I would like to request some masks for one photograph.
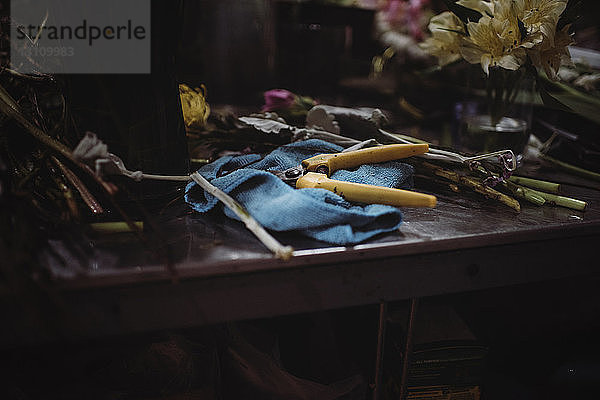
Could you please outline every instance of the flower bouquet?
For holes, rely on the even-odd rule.
[[[515,104],[533,103],[533,96],[527,97],[519,96],[528,92],[533,93],[534,83],[542,72],[551,80],[558,80],[558,70],[562,64],[570,62],[568,46],[573,43],[571,25],[575,1],[561,0],[460,0],[456,2],[444,0],[449,9],[431,18],[429,26],[432,35],[421,44],[422,49],[436,57],[440,66],[451,64],[462,60],[481,67],[484,83],[479,90],[485,100],[486,108],[483,114],[468,115],[463,122],[463,130],[476,136],[483,137],[490,133],[501,135],[520,133],[520,137],[500,142],[504,145],[511,144],[518,153],[525,147],[530,122],[527,117],[511,117]],[[542,101],[556,103],[548,94],[540,90]],[[474,150],[495,150],[488,147]]]

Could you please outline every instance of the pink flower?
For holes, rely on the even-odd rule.
[[[423,39],[423,31],[422,26],[423,12],[424,8],[428,5],[429,1],[427,0],[410,0],[410,5],[408,14],[409,16],[409,25],[411,34],[415,39],[419,41]]]
[[[272,89],[264,93],[265,103],[261,110],[263,112],[267,112],[276,110],[289,109],[295,104],[296,100],[296,95],[284,89]]]
[[[406,13],[408,4],[404,1],[400,0],[390,0],[387,4],[385,8],[385,12],[388,23],[393,24],[404,24],[406,17]]]
[[[423,17],[424,9],[429,5],[429,0],[388,0],[382,4],[380,11],[382,12],[387,23],[391,25],[392,29],[396,29],[402,32],[408,33],[417,40],[421,40],[423,36]]]

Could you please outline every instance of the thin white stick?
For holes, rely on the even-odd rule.
[[[249,230],[270,250],[279,258],[287,261],[293,254],[293,248],[289,246],[284,246],[274,238],[245,210],[243,206],[236,201],[231,197],[213,185],[201,175],[197,171],[189,176],[172,176],[136,173],[138,174],[127,171],[132,178],[139,180],[144,179],[148,179],[166,181],[178,181],[185,182],[193,180],[206,191],[214,196],[221,201],[238,216]]]
[[[108,152],[107,147],[94,133],[88,132],[72,153],[74,157],[90,164],[95,164],[97,174],[101,177],[103,170],[110,174],[120,174],[139,182],[144,179],[167,181],[187,182],[193,180],[205,190],[221,201],[239,217],[250,231],[271,251],[279,258],[287,260],[293,256],[293,248],[289,246],[284,246],[274,238],[245,210],[243,206],[228,195],[210,183],[197,172],[187,176],[171,176],[151,174],[145,174],[141,171],[131,171],[126,168],[122,160],[117,156]],[[10,96],[3,96],[9,98],[6,103],[17,111],[18,108]],[[4,94],[0,92],[0,98]]]
[[[271,251],[279,258],[286,260],[290,259],[293,254],[293,248],[290,246],[284,246],[273,237],[246,211],[243,206],[227,194],[216,187],[198,173],[199,172],[195,172],[190,175],[191,179],[199,185],[207,192],[214,196],[222,202],[238,216],[249,230]]]
[[[189,176],[168,176],[162,175],[146,174],[142,174],[141,177],[143,179],[161,180],[164,181],[173,181],[186,182],[191,180],[193,179]]]

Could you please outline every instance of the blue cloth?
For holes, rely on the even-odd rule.
[[[321,189],[294,189],[266,170],[283,170],[299,165],[301,161],[318,154],[340,152],[342,147],[320,140],[313,139],[282,146],[261,159],[260,155],[225,156],[201,168],[198,172],[214,185],[230,195],[243,205],[254,218],[266,228],[276,231],[296,231],[315,239],[338,245],[356,244],[381,233],[397,230],[402,221],[402,214],[398,208],[378,204],[360,205],[350,203],[334,193]],[[360,166],[354,170],[340,170],[333,173],[332,179],[411,190],[413,183],[413,167],[396,161],[384,163]],[[204,213],[223,205],[213,196],[203,191],[197,184],[192,182],[186,188],[185,200],[196,211]],[[237,219],[234,213],[225,207],[225,214],[231,218]]]

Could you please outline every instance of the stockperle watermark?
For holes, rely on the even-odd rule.
[[[150,73],[151,39],[150,0],[11,0],[10,67],[19,72],[28,74],[33,73]]]

